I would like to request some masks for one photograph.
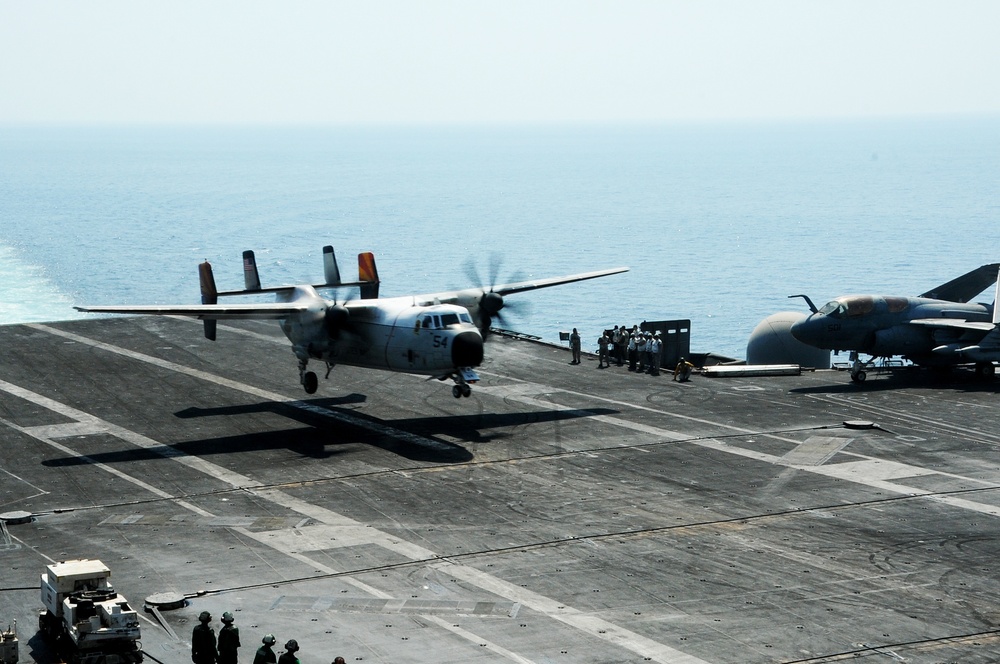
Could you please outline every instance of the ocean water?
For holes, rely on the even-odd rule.
[[[255,248],[264,285],[321,280],[321,246],[334,244],[345,279],[355,271],[357,252],[374,251],[386,297],[471,286],[467,262],[475,261],[481,283],[490,283],[491,256],[500,256],[499,282],[629,265],[626,274],[511,297],[528,304],[512,311],[504,326],[557,341],[559,331],[578,327],[586,340],[615,324],[678,318],[692,319],[692,349],[743,358],[749,334],[760,320],[777,311],[806,309],[792,294],[808,293],[818,305],[839,294],[865,292],[915,295],[984,263],[1000,260],[1000,117],[852,122],[595,127],[73,128],[0,127],[0,324],[79,317],[72,304],[198,303],[197,262],[211,260],[220,288],[242,288],[241,250]]]

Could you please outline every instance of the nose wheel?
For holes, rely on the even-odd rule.
[[[306,371],[308,360],[300,358],[299,362],[300,382],[307,394],[313,394],[317,391],[318,385],[318,377],[313,371]]]
[[[479,381],[479,376],[470,368],[462,368],[450,376],[456,383],[452,389],[452,393],[455,398],[469,397],[471,394],[471,387],[469,383],[475,383]]]

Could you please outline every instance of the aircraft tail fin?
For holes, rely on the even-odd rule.
[[[993,308],[993,314],[992,321],[994,325],[1000,324],[1000,269],[998,271],[995,294]]]
[[[199,273],[200,287],[202,296],[201,300],[203,304],[211,304],[213,305],[218,303],[218,294],[211,265],[207,260],[199,265]],[[204,320],[204,333],[206,338],[213,341],[216,340],[217,320]]]
[[[261,291],[261,284],[253,250],[247,250],[243,252],[243,264],[245,283],[245,287],[247,291]]]
[[[379,294],[379,286],[380,282],[373,252],[364,252],[357,255],[358,259],[360,290],[361,299],[377,299]]]
[[[323,262],[325,279],[327,285],[339,285],[342,283],[333,247],[331,245],[323,246]]]
[[[962,303],[970,301],[989,287],[997,277],[998,270],[1000,263],[983,265],[919,296]]]

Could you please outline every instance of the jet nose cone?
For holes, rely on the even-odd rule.
[[[805,343],[804,336],[808,336],[805,334],[804,325],[808,319],[794,322],[789,326],[789,331],[793,338],[801,342]]]
[[[474,367],[481,364],[484,356],[483,343],[482,336],[477,332],[469,331],[465,331],[456,335],[452,344],[452,362],[457,367]]]

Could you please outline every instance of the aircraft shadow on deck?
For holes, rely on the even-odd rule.
[[[303,427],[259,432],[180,442],[155,448],[136,448],[51,459],[42,462],[44,466],[60,467],[98,463],[120,463],[163,459],[179,452],[200,457],[222,454],[287,449],[307,458],[324,459],[350,453],[344,446],[360,444],[376,447],[414,461],[448,464],[470,462],[475,456],[462,445],[435,437],[441,435],[475,444],[506,438],[512,435],[495,431],[525,425],[569,420],[618,413],[611,409],[579,409],[495,414],[488,413],[382,420],[354,411],[345,411],[345,415],[428,439],[426,444],[408,437],[377,433],[368,428],[337,419],[337,406],[365,402],[364,395],[352,394],[344,397],[318,399],[306,401],[310,406],[330,410],[330,415],[281,402],[265,402],[213,408],[192,407],[175,413],[178,418],[227,417],[270,412],[301,423]],[[492,430],[491,436],[482,434],[483,429]]]

